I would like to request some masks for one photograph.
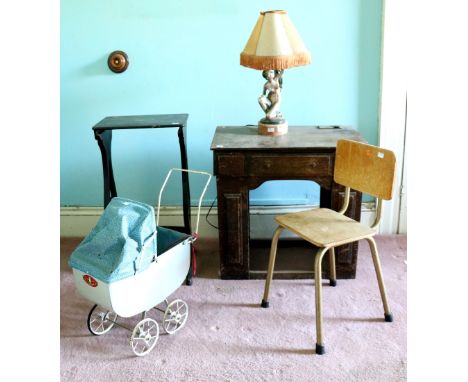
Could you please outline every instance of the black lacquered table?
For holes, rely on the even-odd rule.
[[[114,130],[125,130],[171,128],[176,128],[179,142],[181,159],[181,169],[188,169],[188,165],[186,137],[188,114],[161,114],[157,115],[108,116],[103,119],[92,128],[101,152],[102,158],[104,185],[104,208],[108,205],[111,199],[117,195],[117,191],[114,178],[112,163],[112,135]],[[181,172],[182,182],[183,211],[184,219],[184,225],[180,227],[166,227],[189,235],[192,234],[191,223],[190,196],[189,177],[188,172]],[[191,284],[191,270],[186,283]]]

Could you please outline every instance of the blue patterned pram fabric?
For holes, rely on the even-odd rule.
[[[132,276],[148,267],[156,255],[157,248],[155,216],[153,207],[143,203],[119,197],[113,197],[105,209],[97,224],[79,245],[71,255],[68,262],[69,266],[88,274],[107,283],[114,282]]]

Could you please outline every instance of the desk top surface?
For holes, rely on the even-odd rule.
[[[211,146],[211,150],[264,150],[277,149],[294,150],[315,148],[320,149],[335,149],[337,140],[342,139],[348,139],[362,142],[366,142],[358,131],[349,127],[344,127],[324,129],[316,126],[289,126],[287,134],[279,136],[266,136],[257,134],[257,125],[253,126],[218,126],[215,133]]]
[[[185,127],[187,123],[188,114],[161,114],[157,115],[142,115],[120,116],[110,116],[103,119],[93,127],[93,130],[103,130],[126,129],[149,128],[181,127]]]

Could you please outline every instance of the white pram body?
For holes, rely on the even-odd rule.
[[[163,327],[167,333],[173,334],[184,326],[188,316],[188,304],[182,300],[178,299],[168,303],[167,298],[180,287],[186,278],[190,268],[192,251],[192,243],[197,239],[201,203],[211,178],[210,174],[204,172],[181,169],[171,169],[168,174],[159,193],[156,223],[154,219],[154,211],[151,206],[117,197],[112,199],[94,230],[90,233],[70,256],[69,264],[72,268],[76,290],[85,298],[95,303],[88,316],[88,328],[93,335],[101,335],[107,332],[116,324],[132,331],[130,342],[133,352],[139,356],[145,355],[153,349],[159,337],[159,324],[151,318],[146,318],[146,313],[153,308],[164,312]],[[165,185],[174,170],[208,175],[208,179],[199,200],[195,234],[190,235],[158,226],[161,198]],[[127,318],[142,313],[142,318],[133,329],[117,323],[118,316]],[[167,303],[165,311],[156,306],[163,302]],[[115,233],[116,241],[111,237]]]
[[[122,317],[130,317],[148,310],[162,302],[178,288],[184,281],[189,270],[191,257],[191,237],[187,237],[187,239],[160,255],[144,270],[131,277],[109,283],[94,278],[97,282],[86,282],[90,276],[79,270],[73,268],[75,283],[78,291],[83,297],[112,311]]]

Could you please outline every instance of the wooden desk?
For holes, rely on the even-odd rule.
[[[218,126],[211,145],[214,162],[214,173],[217,179],[219,240],[220,250],[220,270],[222,279],[235,279],[264,278],[267,272],[253,272],[250,268],[249,243],[249,190],[254,189],[269,180],[312,180],[320,185],[320,206],[339,210],[344,196],[344,188],[333,182],[334,157],[337,139],[345,138],[365,142],[358,131],[348,128],[320,129],[315,126],[290,126],[288,134],[276,137],[258,135],[256,126]],[[338,278],[354,278],[356,273],[357,251],[358,247],[355,243],[336,248],[336,266]],[[361,210],[361,193],[352,190],[350,202],[346,215],[359,221]],[[283,272],[282,278],[296,278],[302,275],[289,275]],[[309,272],[302,277],[313,277],[313,273]]]

